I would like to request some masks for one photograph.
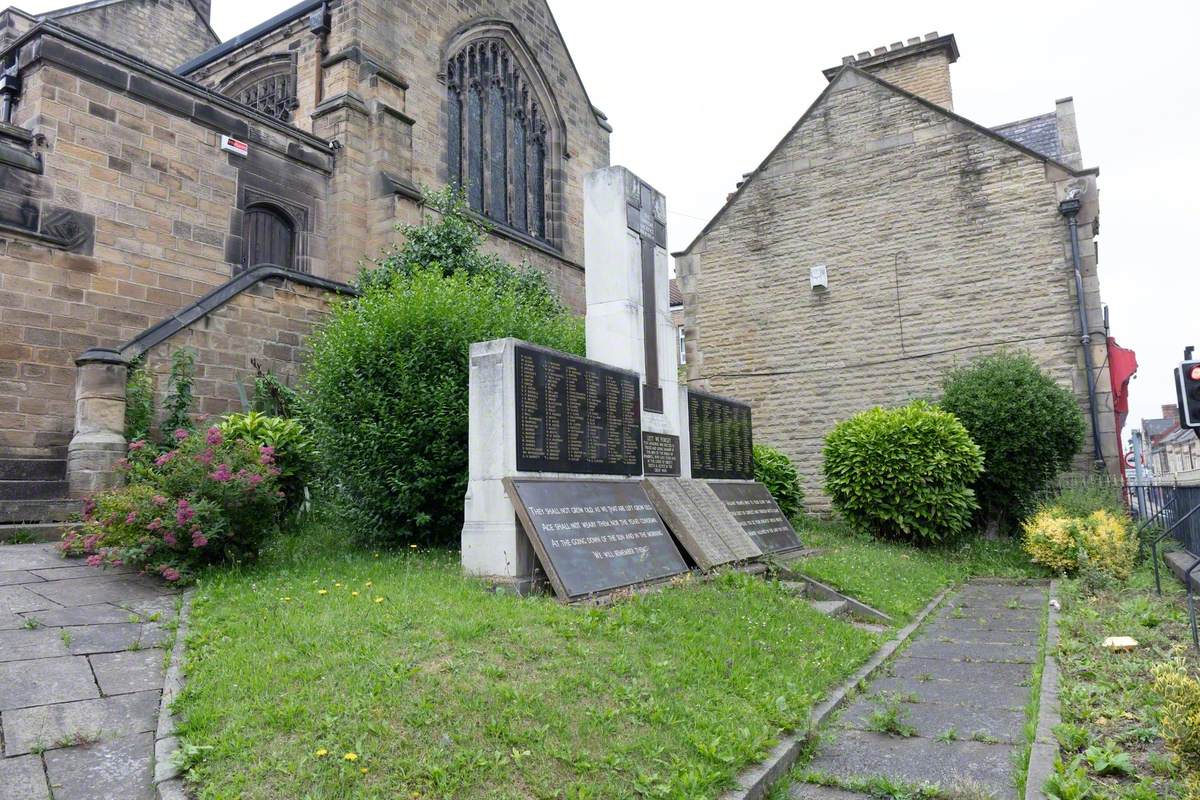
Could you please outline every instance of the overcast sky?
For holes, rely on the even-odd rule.
[[[840,63],[840,57],[934,31],[956,34],[961,59],[951,68],[956,112],[988,126],[1052,111],[1056,97],[1074,96],[1085,164],[1101,167],[1101,285],[1117,341],[1137,351],[1141,369],[1133,384],[1131,420],[1157,416],[1159,404],[1175,401],[1170,372],[1186,343],[1200,345],[1196,254],[1189,238],[1200,218],[1200,86],[1194,55],[1200,28],[1200,2],[1009,2],[1005,3],[929,2],[782,3],[777,0],[726,2],[642,0],[551,0],[551,5],[592,100],[613,123],[611,162],[629,167],[668,196],[670,250],[682,249],[718,209],[743,172],[753,170],[823,88],[822,69]],[[213,27],[225,39],[293,4],[284,0],[213,0]],[[37,13],[65,3],[17,0],[24,10]]]

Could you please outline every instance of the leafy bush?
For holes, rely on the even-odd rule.
[[[317,454],[311,437],[301,421],[251,411],[227,415],[220,422],[218,426],[223,436],[248,443],[273,458],[273,463],[280,471],[278,481],[286,499],[286,506],[290,509],[299,506],[308,496],[307,488],[314,474],[317,464]]]
[[[163,425],[163,431],[193,430],[194,426],[191,416],[193,401],[193,390],[195,374],[195,352],[181,347],[173,353],[165,405],[166,416]]]
[[[1174,763],[1179,767],[1185,787],[1184,797],[1190,800],[1200,800],[1200,679],[1189,673],[1186,662],[1180,660],[1161,664],[1155,667],[1154,690],[1163,697],[1161,725],[1165,741]]]
[[[126,440],[148,440],[152,430],[154,414],[154,382],[152,373],[143,360],[139,359],[131,364],[128,371],[126,386],[125,434]]]
[[[967,366],[950,372],[944,380],[941,407],[957,416],[984,454],[984,470],[975,485],[984,521],[1003,527],[1032,513],[1038,494],[1048,488],[1059,474],[1068,468],[1083,442],[1086,426],[1074,395],[1045,375],[1029,355],[1001,353],[978,359]]]
[[[766,445],[756,444],[753,449],[755,479],[766,486],[786,518],[792,519],[802,511],[804,496],[799,475],[792,461],[782,452]]]
[[[466,219],[452,209],[427,229],[413,229],[404,251],[404,268],[364,282],[364,295],[340,305],[310,341],[312,351],[305,378],[305,406],[322,462],[345,506],[367,524],[366,537],[386,541],[417,539],[447,543],[455,541],[460,529],[467,474],[469,347],[474,342],[511,336],[580,355],[585,347],[582,320],[569,314],[538,276],[528,278],[513,268],[461,269],[446,275],[442,261],[422,267],[415,262],[424,255],[425,240],[448,228],[457,237]]]
[[[1128,511],[1122,498],[1121,489],[1112,481],[1102,476],[1089,476],[1085,479],[1072,481],[1060,487],[1051,503],[1072,516],[1086,516],[1096,511],[1103,510],[1117,517],[1128,517]]]
[[[824,485],[836,509],[852,523],[878,537],[905,540],[920,544],[933,544],[963,533],[977,507],[970,483],[977,478],[982,467],[982,454],[955,416],[919,400],[896,409],[873,408],[837,425],[827,438],[824,449]]]
[[[99,495],[85,502],[82,530],[65,534],[61,547],[67,553],[88,556],[88,564],[126,564],[157,573],[169,581],[189,580],[201,564],[254,557],[265,535],[274,529],[282,497],[276,481],[280,473],[268,448],[260,448],[241,440],[225,437],[216,426],[205,432],[176,431],[176,447],[159,455],[140,440],[129,443],[129,456],[118,465],[128,472],[129,485]]]
[[[1055,572],[1072,575],[1091,568],[1119,580],[1127,579],[1132,570],[1136,555],[1136,543],[1130,532],[1127,520],[1103,510],[1095,511],[1086,516],[1076,516],[1055,505],[1042,509],[1023,524],[1025,550],[1034,562],[1041,564]]]

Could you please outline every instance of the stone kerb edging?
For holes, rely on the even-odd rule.
[[[746,768],[737,778],[738,786],[724,793],[719,800],[763,800],[771,788],[792,767],[809,735],[821,726],[846,700],[857,687],[875,673],[914,633],[952,590],[957,589],[959,585],[953,585],[943,590],[928,603],[909,624],[900,630],[897,636],[884,643],[869,660],[811,711],[807,729],[784,737],[771,751],[764,761]]]
[[[1059,643],[1058,624],[1059,611],[1057,598],[1059,582],[1052,579],[1050,586],[1050,599],[1047,622],[1047,631],[1044,647],[1043,666],[1036,733],[1030,751],[1025,787],[1024,800],[1045,800],[1044,785],[1053,772],[1059,748],[1052,729],[1061,722],[1059,694],[1059,669],[1054,654]]]
[[[184,592],[178,615],[178,622],[169,665],[165,673],[155,738],[153,780],[158,800],[188,800],[179,768],[173,762],[173,756],[179,746],[176,732],[176,719],[171,710],[171,705],[178,696],[183,686],[183,675],[182,664],[185,646],[188,619],[195,589],[191,588]]]

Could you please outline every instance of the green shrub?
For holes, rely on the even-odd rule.
[[[285,497],[288,510],[300,506],[308,496],[308,489],[317,465],[317,454],[310,435],[300,421],[252,411],[227,415],[217,425],[224,436],[246,442],[256,448],[280,470],[278,480]]]
[[[965,531],[977,507],[970,483],[977,478],[982,467],[982,452],[954,416],[920,400],[896,409],[873,408],[837,425],[827,438],[824,449],[825,488],[837,510],[853,524],[878,537],[930,544],[953,538]]]
[[[1085,432],[1084,420],[1075,396],[1042,372],[1028,354],[1000,353],[978,359],[967,366],[951,371],[944,380],[941,407],[957,416],[984,453],[984,471],[975,484],[982,522],[1007,529],[1033,512],[1039,494],[1045,491],[1059,474],[1067,469],[1082,445]]]
[[[127,441],[149,440],[153,425],[154,411],[154,385],[153,374],[142,359],[136,359],[129,367],[126,385],[125,433]]]
[[[163,426],[164,438],[169,438],[180,430],[190,432],[195,428],[191,415],[193,403],[193,391],[195,375],[195,352],[181,347],[173,353],[168,382],[168,387],[164,405],[166,414]]]
[[[799,475],[792,461],[782,452],[766,445],[754,444],[753,452],[755,479],[767,487],[786,518],[792,519],[802,511],[804,496]]]
[[[445,543],[456,542],[461,526],[467,472],[469,347],[474,342],[510,336],[580,355],[584,348],[583,321],[565,310],[539,279],[526,281],[494,270],[445,274],[440,265],[396,273],[387,284],[368,281],[363,296],[340,305],[311,340],[312,352],[305,378],[305,408],[326,471],[342,504],[361,519],[363,536],[376,541],[422,540]]]
[[[1200,800],[1200,681],[1183,658],[1161,664],[1154,668],[1154,689],[1164,700],[1161,714],[1163,737],[1174,763],[1179,769],[1181,779],[1184,785],[1183,796],[1189,800]]]
[[[1134,565],[1137,548],[1126,514],[1116,515],[1104,510],[1093,511],[1085,516],[1073,515],[1057,505],[1043,508],[1023,523],[1024,548],[1034,562],[1039,563],[1057,573],[1072,575],[1096,571],[1105,576],[1122,580],[1128,578]]]
[[[65,553],[88,556],[88,564],[125,564],[160,574],[166,581],[188,581],[202,564],[254,557],[266,535],[275,529],[282,496],[277,483],[280,472],[268,453],[249,443],[224,436],[216,426],[202,432],[178,431],[172,448],[160,454],[139,440],[129,444],[129,456],[117,465],[128,473],[128,486],[106,492],[85,501],[82,528],[65,534],[61,547]]]
[[[1072,516],[1086,516],[1096,511],[1105,511],[1117,517],[1127,517],[1129,512],[1122,498],[1121,489],[1108,478],[1100,476],[1089,476],[1081,480],[1074,480],[1063,484],[1053,496],[1052,504]]]

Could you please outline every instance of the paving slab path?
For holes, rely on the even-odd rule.
[[[920,629],[907,647],[841,713],[823,737],[816,755],[807,767],[810,777],[849,786],[881,776],[901,785],[939,784],[944,791],[957,789],[972,797],[1015,798],[1016,757],[1025,743],[1026,708],[1031,696],[1035,664],[1040,658],[1041,630],[1048,598],[1049,586],[971,582],[955,593]],[[856,800],[867,795],[813,783],[796,783],[788,795],[795,800]],[[889,714],[906,735],[883,733],[876,729]]]
[[[0,545],[0,800],[152,800],[155,795],[152,780],[154,741],[162,688],[166,624],[176,616],[176,592],[161,581],[122,569],[99,569],[61,558],[53,544]]]

